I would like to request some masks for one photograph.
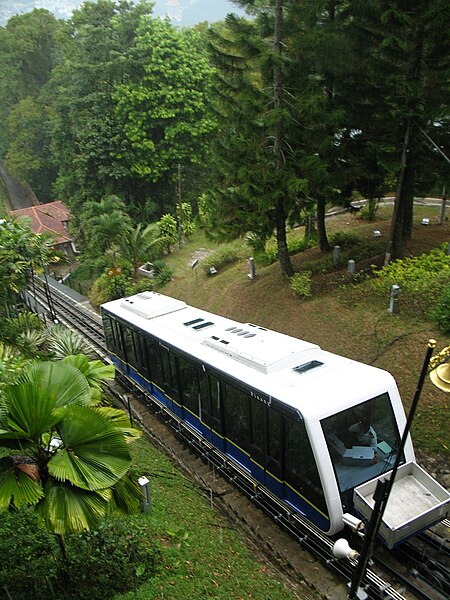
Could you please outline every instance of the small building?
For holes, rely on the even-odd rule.
[[[11,217],[18,219],[24,217],[31,220],[30,227],[33,233],[38,234],[49,234],[53,236],[55,240],[53,245],[55,249],[63,251],[70,255],[76,254],[73,238],[69,235],[68,226],[71,216],[69,209],[60,200],[48,203],[17,210],[10,211]]]

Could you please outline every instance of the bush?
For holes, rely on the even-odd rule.
[[[71,535],[66,538],[68,559],[65,566],[67,577],[65,588],[64,599],[85,600],[102,600],[132,589],[135,576],[139,578],[139,584],[154,576],[160,564],[160,551],[154,539],[155,535],[148,525],[142,524],[136,519],[125,519],[119,517],[106,520],[95,530]]]
[[[217,270],[231,264],[235,263],[244,258],[245,254],[245,248],[239,240],[228,244],[223,244],[215,251],[202,260],[201,264],[205,273],[208,274],[211,267],[215,267]]]
[[[450,284],[450,257],[446,252],[446,244],[440,248],[434,249],[428,254],[423,254],[417,257],[404,259],[395,261],[386,266],[374,271],[375,278],[367,282],[368,290],[373,297],[387,299],[393,284],[400,286],[400,300],[402,308],[415,316],[427,317],[438,305],[440,296],[444,293],[444,289]]]
[[[172,280],[173,271],[167,266],[165,265],[162,267],[157,271],[153,280],[155,288],[156,287],[160,287]]]
[[[450,283],[447,283],[442,290],[441,294],[435,307],[432,313],[432,318],[436,321],[439,328],[444,334],[450,334]]]
[[[336,245],[340,246],[341,250],[346,250],[354,247],[360,244],[361,240],[356,233],[352,232],[337,232],[330,236],[329,242],[332,247],[336,246]]]
[[[57,580],[57,559],[61,556],[55,537],[49,534],[46,529],[38,525],[37,516],[33,509],[25,509],[20,511],[7,511],[1,514],[0,541],[0,597],[4,597],[2,592],[7,592],[7,597],[17,600],[47,600],[55,597],[54,588],[58,587]]]
[[[256,253],[255,258],[256,261],[259,266],[267,266],[274,263],[278,260],[278,251],[276,245],[271,244],[266,248],[264,252],[260,252]],[[316,241],[314,239],[300,238],[293,238],[288,241],[288,251],[289,255],[298,254],[296,253],[302,252],[316,245]]]
[[[63,559],[56,538],[39,525],[36,512],[28,508],[24,510],[2,513],[2,525],[0,529],[0,597],[3,598],[3,591],[7,592],[7,597],[16,600],[46,600],[54,598],[61,600],[102,600],[133,589],[135,576],[139,584],[150,579],[158,570],[161,558],[159,547],[154,540],[155,534],[148,525],[140,523],[137,518],[111,518],[105,521],[95,530],[78,534],[72,534],[65,537],[67,560]]]
[[[312,293],[312,275],[310,271],[303,271],[295,274],[289,278],[289,284],[294,296],[298,298],[304,298],[311,297]]]

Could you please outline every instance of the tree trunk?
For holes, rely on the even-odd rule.
[[[319,196],[317,200],[317,228],[319,241],[319,245],[321,252],[326,252],[330,250],[330,245],[327,236],[325,221],[325,216],[326,200],[324,196]]]
[[[56,537],[63,557],[64,561],[67,561],[67,555],[64,538],[63,535],[59,534],[55,534]]]
[[[416,171],[416,153],[414,149],[414,143],[410,144],[410,151],[407,156],[407,161],[405,166],[405,170],[403,184],[403,232],[402,232],[404,240],[409,240],[412,236],[414,197],[415,169]]]
[[[288,277],[292,276],[294,272],[288,251],[286,232],[286,220],[287,216],[285,207],[284,196],[280,195],[277,199],[275,208],[276,214],[276,232],[278,257],[282,270]],[[281,173],[283,162],[283,151],[282,147],[284,131],[282,122],[279,117],[276,124],[274,144],[275,164],[276,173]],[[282,0],[276,0],[275,9],[274,38],[274,50],[277,55],[281,57],[282,49]],[[275,109],[279,109],[282,105],[283,93],[283,82],[281,64],[278,60],[274,65],[273,70],[273,79],[274,93],[273,100]]]
[[[294,273],[288,250],[286,231],[286,218],[283,199],[278,199],[276,207],[276,227],[277,249],[278,257],[282,271],[289,277],[293,275]]]
[[[398,177],[397,184],[394,208],[392,217],[390,235],[386,251],[384,264],[387,265],[393,259],[401,258],[403,254],[404,226],[405,216],[406,212],[405,209],[406,189],[404,184],[407,165],[407,159],[409,151],[409,144],[411,129],[411,122],[408,121],[405,134],[402,153],[401,163],[402,167]]]

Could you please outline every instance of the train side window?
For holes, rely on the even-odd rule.
[[[142,353],[140,343],[139,335],[136,331],[132,331],[132,339],[135,359],[135,363],[139,370],[141,371],[143,362]]]
[[[116,345],[114,340],[112,324],[111,318],[105,314],[103,314],[102,319],[103,325],[103,329],[106,342],[108,348],[115,352],[116,352]]]
[[[220,381],[215,377],[209,374],[208,378],[209,384],[210,406],[210,412],[212,417],[217,420],[221,420],[220,392]]]
[[[303,496],[309,500],[312,504],[324,512],[327,511],[323,490],[316,464],[306,429],[303,421],[296,421],[286,418],[286,448],[285,452],[286,468],[286,482],[299,492]]]
[[[176,365],[176,358],[174,354],[170,352],[167,348],[160,346],[160,352],[163,380],[163,388],[170,393],[176,401],[178,398],[178,381]]]
[[[178,357],[178,362],[182,400],[183,404],[193,412],[198,415],[199,411],[198,402],[199,385],[198,380],[198,368],[191,362],[182,357]]]
[[[147,338],[146,342],[148,359],[150,364],[150,368],[152,376],[152,381],[159,387],[163,388],[163,373],[160,354],[160,348],[158,344],[151,340]]]
[[[134,349],[132,333],[127,327],[123,327],[124,339],[125,357],[127,362],[132,365],[136,365],[136,359]]]
[[[228,384],[224,384],[225,392],[225,420],[226,434],[228,438],[236,443],[241,449],[248,450],[250,438],[249,423],[249,410],[250,396],[246,394],[242,391]]]
[[[222,423],[221,402],[220,383],[218,379],[213,375],[202,370],[199,370],[199,386],[201,402],[201,418],[206,424],[220,434],[222,433]]]
[[[112,349],[117,355],[123,359],[125,359],[124,349],[124,345],[122,341],[121,328],[120,324],[114,320],[111,320],[112,340]]]
[[[151,377],[150,363],[149,362],[146,342],[145,337],[140,334],[136,334],[136,344],[138,345],[139,351],[138,349],[140,363],[139,363],[142,374],[148,379],[152,378]]]

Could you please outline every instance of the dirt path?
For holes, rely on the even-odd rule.
[[[31,207],[39,204],[39,203],[31,188],[28,184],[24,184],[7,172],[5,168],[2,160],[0,160],[0,176],[7,192],[7,197],[5,198],[6,208],[8,211]]]

